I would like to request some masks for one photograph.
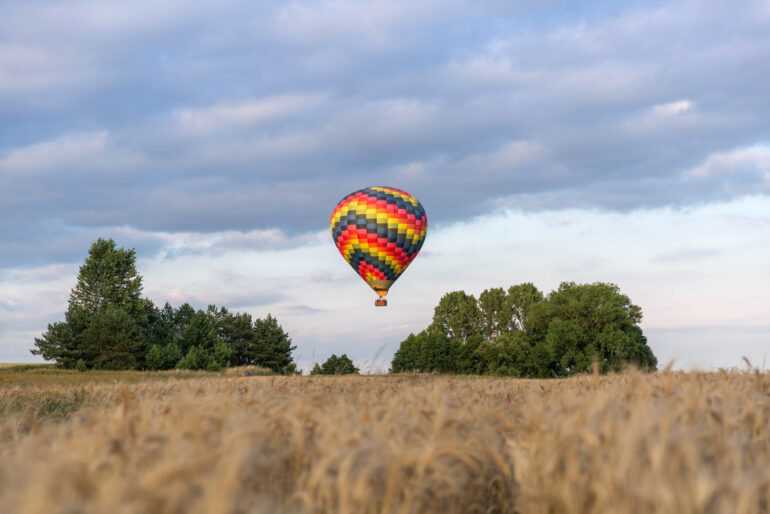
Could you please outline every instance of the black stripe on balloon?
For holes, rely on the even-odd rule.
[[[360,263],[363,261],[382,272],[385,276],[387,280],[394,280],[399,276],[393,268],[389,267],[386,263],[381,261],[367,252],[360,249],[355,251],[350,261],[351,266],[357,273]]]

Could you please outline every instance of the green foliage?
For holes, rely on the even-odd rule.
[[[84,372],[88,369],[87,368],[85,361],[83,359],[79,359],[75,365],[75,369],[80,372]]]
[[[199,346],[192,346],[188,351],[186,355],[178,362],[176,367],[179,369],[192,370],[198,370],[203,369],[208,363],[207,355]]]
[[[332,354],[320,367],[317,362],[311,371],[310,375],[336,375],[357,374],[359,373],[359,369],[355,367],[353,361],[345,354],[338,356],[336,354]]]
[[[439,332],[430,330],[426,330],[417,335],[417,339],[420,349],[417,361],[417,370],[425,372],[454,372],[457,349],[460,343]]]
[[[78,339],[66,322],[57,322],[48,325],[47,331],[39,338],[35,338],[35,347],[30,352],[35,355],[41,355],[45,360],[54,361],[66,368],[70,368],[74,367],[77,361],[81,359]]]
[[[221,340],[217,334],[215,327],[215,319],[205,312],[201,310],[196,312],[190,319],[188,324],[183,328],[180,344],[182,351],[185,352],[193,347],[198,346],[206,350],[211,350]]]
[[[296,347],[274,317],[269,315],[264,319],[253,319],[249,314],[232,313],[224,307],[209,306],[207,310],[196,310],[186,303],[176,309],[167,303],[163,308],[158,308],[148,299],[141,299],[142,279],[137,272],[135,251],[117,248],[114,241],[99,238],[91,247],[84,263],[80,268],[76,286],[72,291],[64,321],[49,324],[46,332],[36,339],[32,353],[66,368],[75,368],[82,361],[87,368],[118,369],[201,369],[216,370],[235,365],[253,365],[269,368],[278,373],[294,373],[296,369],[292,354]]]
[[[412,334],[404,341],[394,357],[391,367],[394,372],[416,371],[421,372],[454,372],[457,368],[458,355],[464,346],[462,342],[450,338],[446,335],[433,329],[429,328],[416,335]],[[472,363],[467,363],[467,367],[472,367]],[[475,336],[470,337],[476,342]]]
[[[482,320],[477,301],[473,295],[468,295],[463,291],[454,291],[444,295],[435,309],[432,323],[429,328],[432,331],[444,334],[450,338],[463,341],[472,335],[478,334],[481,328]]]
[[[484,337],[491,340],[504,333],[507,333],[518,328],[512,324],[511,304],[503,288],[494,288],[483,291],[480,295],[478,300],[479,314],[479,330]]]
[[[173,369],[176,365],[183,355],[180,347],[176,343],[172,343],[162,347],[161,353],[162,357],[162,367],[159,369]]]
[[[391,369],[394,373],[413,371],[417,370],[417,364],[421,349],[417,338],[414,334],[410,334],[404,341],[402,341],[392,360]]]
[[[479,348],[486,340],[483,336],[478,334],[470,336],[464,343],[457,342],[455,350],[455,367],[450,371],[461,374],[480,374],[483,370],[483,362],[480,357]]]
[[[589,371],[596,360],[602,372],[617,371],[630,364],[646,369],[655,369],[657,362],[639,326],[642,317],[641,310],[613,284],[598,283],[581,285],[566,281],[546,297],[531,283],[515,285],[504,291],[501,287],[482,291],[478,300],[462,291],[456,291],[444,295],[435,310],[432,325],[418,335],[410,334],[401,344],[392,361],[392,372],[429,371],[460,373],[479,373],[528,377],[560,377]]]
[[[598,360],[601,372],[618,371],[630,363],[643,368],[655,369],[657,360],[651,351],[639,326],[642,318],[642,312],[639,306],[632,304],[628,296],[621,294],[617,285],[604,283],[584,284],[566,282],[533,308],[531,316],[531,331],[536,338],[544,340],[554,357],[553,368],[556,376],[565,376],[590,370],[594,359]]]
[[[134,319],[124,310],[117,306],[112,305],[91,317],[91,322],[83,333],[82,340],[83,354],[93,363],[94,367],[104,369],[137,369],[142,353],[143,341],[141,337],[139,327]]]
[[[234,351],[225,341],[220,339],[215,345],[212,353],[213,361],[217,363],[222,368],[231,366]]]
[[[31,352],[70,368],[82,358],[88,367],[138,367],[142,358],[142,339],[137,330],[147,319],[144,302],[141,298],[142,280],[135,267],[135,251],[117,248],[114,240],[99,238],[91,247],[84,263],[79,270],[76,286],[72,289],[64,322],[49,325],[47,332],[35,340],[35,348]]]
[[[163,351],[157,344],[153,344],[148,351],[145,357],[145,363],[148,370],[159,370],[165,368],[164,364]]]
[[[512,286],[508,289],[507,296],[507,302],[509,306],[512,319],[511,325],[520,330],[527,330],[528,326],[528,321],[530,312],[534,305],[538,304],[543,301],[544,295],[531,283],[524,283]]]
[[[88,257],[80,268],[75,288],[71,291],[66,319],[76,334],[90,325],[93,316],[112,307],[118,307],[124,310],[128,316],[138,322],[143,322],[145,315],[143,302],[140,297],[142,289],[142,278],[137,274],[135,249],[116,248],[115,240],[99,238],[90,248]]]
[[[248,346],[247,353],[248,362],[241,364],[251,364],[269,368],[280,373],[293,373],[296,367],[293,362],[291,354],[297,347],[291,344],[291,340],[288,335],[278,323],[276,319],[269,314],[264,320],[260,319],[255,320],[253,324],[254,335]]]
[[[211,359],[206,366],[206,370],[209,371],[214,372],[221,371],[224,367],[221,363],[214,359]]]

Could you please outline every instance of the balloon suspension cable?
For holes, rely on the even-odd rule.
[[[375,306],[387,306],[387,300],[384,298],[379,298],[375,300]]]

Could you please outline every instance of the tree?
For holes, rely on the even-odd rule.
[[[164,369],[165,365],[163,355],[163,350],[157,344],[153,344],[149,349],[146,355],[145,360],[146,368],[150,370],[157,370]]]
[[[53,360],[66,367],[72,367],[82,358],[88,367],[113,366],[122,361],[134,367],[140,365],[142,358],[141,338],[136,329],[146,322],[145,304],[141,298],[142,280],[136,271],[136,251],[117,248],[114,240],[100,238],[90,246],[89,255],[79,270],[76,286],[71,291],[64,322],[51,324],[43,335],[35,340],[36,348],[31,351],[47,360]],[[115,350],[109,349],[116,344]],[[108,351],[109,355],[101,354]]]
[[[259,344],[254,331],[252,316],[247,313],[237,314],[229,313],[225,307],[214,313],[216,323],[217,331],[220,337],[232,350],[232,355],[231,360],[234,365],[246,365],[250,364],[250,347],[255,344]]]
[[[639,325],[642,318],[642,312],[639,306],[632,304],[628,296],[621,294],[617,285],[607,283],[577,284],[573,282],[564,282],[543,301],[533,306],[530,313],[529,330],[533,339],[545,342],[553,360],[551,365],[555,375],[564,376],[589,371],[594,359],[598,360],[601,372],[618,371],[630,363],[644,368],[655,369],[658,362],[649,347]]]
[[[531,283],[523,283],[521,284],[512,286],[508,289],[507,298],[507,302],[509,306],[509,312],[513,320],[513,324],[520,330],[527,330],[529,314],[533,306],[543,301],[544,295]]]
[[[142,278],[138,274],[136,268],[136,255],[134,249],[116,248],[115,240],[99,238],[92,245],[84,264],[80,267],[76,286],[71,292],[66,316],[67,322],[76,333],[84,330],[90,323],[93,316],[113,306],[122,308],[131,318],[138,322],[145,320],[144,304],[140,297],[142,289]]]
[[[442,297],[434,310],[433,322],[428,329],[443,334],[452,339],[464,341],[470,336],[480,333],[482,323],[481,316],[475,297],[467,294],[463,291],[455,291],[446,294]]]
[[[468,338],[464,343],[458,343],[454,349],[455,353],[455,361],[454,372],[464,374],[477,374],[483,371],[483,364],[479,356],[479,347],[486,341],[482,335],[478,334]]]
[[[269,314],[264,320],[260,319],[255,320],[253,326],[253,337],[249,342],[245,353],[249,361],[246,363],[269,368],[280,373],[293,373],[297,367],[293,361],[292,352],[296,349],[288,335],[278,323],[276,319]]]
[[[224,340],[220,339],[214,346],[212,354],[212,361],[217,363],[220,368],[230,367],[234,352],[234,351]]]
[[[480,313],[480,331],[483,336],[490,340],[494,339],[503,333],[507,333],[519,329],[512,322],[512,317],[511,303],[508,299],[504,288],[494,288],[483,291],[478,298],[478,305]]]
[[[455,372],[460,348],[464,346],[462,342],[451,339],[439,331],[429,328],[416,335],[411,334],[400,345],[391,364],[392,372],[406,372],[410,371],[427,372],[435,371],[444,373]]]
[[[397,373],[413,371],[417,371],[417,364],[420,353],[420,342],[415,334],[411,333],[406,339],[400,343],[398,350],[396,351],[392,360],[391,367],[392,372]]]
[[[148,342],[147,352],[149,349],[149,345],[156,344],[161,347],[178,342],[180,336],[177,332],[177,328],[175,322],[175,311],[171,305],[167,302],[162,309],[157,308],[150,299],[144,299],[145,322],[142,328],[144,340]]]
[[[175,368],[177,364],[183,356],[182,352],[179,346],[175,343],[170,343],[172,344],[167,345],[162,348],[162,369],[171,369]]]
[[[359,370],[354,364],[352,360],[345,354],[340,355],[339,357],[335,354],[333,354],[320,366],[316,363],[311,371],[311,375],[315,375],[319,374],[326,375],[335,375],[358,374]]]
[[[136,369],[170,369],[174,367],[217,370],[231,365],[248,364],[268,367],[279,373],[292,373],[297,369],[291,353],[297,348],[274,317],[253,320],[250,314],[232,313],[225,307],[208,306],[207,310],[195,310],[188,302],[175,309],[168,303],[158,309],[150,299],[141,299],[142,277],[137,273],[135,251],[118,248],[113,240],[100,238],[91,245],[88,256],[79,270],[76,286],[72,289],[64,322],[49,323],[46,332],[36,339],[32,353],[71,369],[81,361],[87,368]]]
[[[206,358],[205,351],[203,351],[197,346],[191,346],[185,356],[180,359],[176,366],[178,369],[193,370],[199,370],[204,368],[208,363],[208,359]]]
[[[74,334],[69,325],[65,322],[57,322],[52,324],[48,324],[47,331],[38,338],[35,338],[35,348],[31,349],[31,353],[35,355],[40,355],[46,360],[52,360],[66,368],[73,368],[80,359],[82,361],[78,337]]]
[[[613,284],[599,283],[578,285],[572,282],[564,282],[546,297],[530,282],[512,286],[505,292],[501,287],[482,291],[477,303],[472,296],[460,291],[444,294],[434,312],[433,323],[418,335],[410,334],[400,345],[394,356],[391,368],[393,372],[418,371],[431,371],[465,373],[481,373],[527,377],[560,377],[589,371],[596,359],[602,372],[617,371],[630,364],[653,370],[658,363],[639,326],[642,316],[641,310]]]
[[[455,371],[455,364],[457,357],[457,351],[461,342],[434,330],[427,330],[420,333],[417,337],[420,347],[420,353],[417,362],[417,370],[425,372],[434,372],[447,373]]]
[[[531,341],[525,331],[519,331],[514,333],[504,334],[493,341],[485,341],[480,344],[477,353],[482,364],[483,371],[489,374],[544,378],[554,376],[550,368],[551,359],[550,354],[546,351],[543,343]]]
[[[94,315],[82,338],[83,355],[88,357],[96,368],[113,369],[135,369],[139,367],[142,351],[143,340],[141,336],[139,327],[127,312],[115,305],[111,305],[106,309]]]
[[[213,320],[204,311],[200,310],[192,315],[187,325],[183,328],[180,343],[181,348],[184,353],[194,346],[198,346],[205,350],[211,350],[221,339],[218,335]]]
[[[194,308],[188,303],[183,303],[173,314],[173,319],[177,334],[180,338],[184,329],[191,321],[196,312]]]

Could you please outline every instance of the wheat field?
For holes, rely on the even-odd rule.
[[[689,373],[668,371],[648,375],[631,371],[620,375],[579,377],[561,380],[508,380],[436,376],[238,377],[211,375],[184,380],[166,379],[130,383],[89,381],[69,384],[0,384],[0,512],[17,513],[491,513],[592,513],[596,512],[749,513],[770,511],[770,375],[756,372]]]

